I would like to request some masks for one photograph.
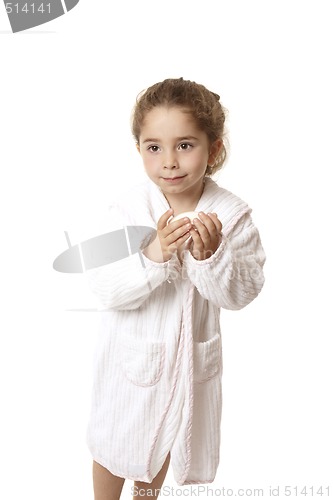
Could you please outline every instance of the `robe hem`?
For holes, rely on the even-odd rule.
[[[100,465],[106,469],[112,474],[117,477],[119,477],[125,479],[134,480],[132,481],[148,482],[149,484],[149,481],[147,481],[147,476],[144,476],[124,475],[124,473],[115,472],[115,470],[111,470],[111,469],[103,459],[95,458],[93,455],[93,461]]]
[[[214,482],[215,478],[215,477],[212,479],[206,480],[190,481],[192,480],[186,481],[179,486],[184,486],[194,484],[210,484]]]
[[[93,455],[93,461],[100,465],[106,469],[112,474],[117,477],[123,478],[124,479],[143,482],[147,482],[149,484],[155,479],[153,478],[152,477],[151,481],[147,481],[147,476],[142,477],[144,476],[125,475],[120,473],[116,473],[115,471],[110,469],[110,468],[103,459],[95,458]],[[214,482],[215,478],[215,475],[214,478],[207,480],[186,480],[183,482],[179,482],[176,480],[177,485],[180,486],[184,486],[194,484],[209,484]]]

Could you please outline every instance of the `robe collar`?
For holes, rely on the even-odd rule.
[[[198,212],[202,211],[206,212],[211,210],[212,201],[218,193],[221,195],[221,188],[210,178],[206,176],[204,184],[204,188],[200,198],[194,211]],[[152,181],[148,179],[149,188],[156,198],[158,200],[159,208],[161,214],[166,211],[170,208],[170,206],[167,199],[160,188]]]

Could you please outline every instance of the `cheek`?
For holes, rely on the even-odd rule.
[[[151,169],[153,169],[157,167],[158,165],[158,159],[155,157],[151,155],[144,155],[142,158],[144,164],[146,168]]]
[[[199,169],[200,169],[207,166],[208,155],[203,154],[202,150],[201,152],[198,152],[192,156],[191,161],[192,164],[194,168]]]

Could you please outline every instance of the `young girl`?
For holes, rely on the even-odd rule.
[[[222,359],[220,326],[219,322],[220,308],[241,309],[257,296],[264,284],[263,269],[265,258],[258,232],[252,221],[248,204],[216,184],[210,177],[221,168],[226,156],[223,140],[225,115],[219,96],[200,85],[180,78],[166,80],[151,87],[138,97],[133,116],[132,131],[147,174],[148,178],[112,207],[111,220],[123,226],[146,226],[156,229],[153,240],[139,252],[117,262],[105,265],[87,272],[93,291],[98,295],[104,308],[96,359],[92,409],[88,432],[88,443],[94,460],[93,465],[95,500],[119,499],[125,478],[135,480],[133,494],[138,498],[157,498],[171,460],[175,479],[179,485],[209,483],[214,480],[219,461],[221,406],[222,402],[221,387]],[[197,213],[192,222],[186,215],[173,221],[174,216],[193,211]]]

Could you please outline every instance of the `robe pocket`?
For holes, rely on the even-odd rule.
[[[207,381],[215,376],[220,372],[220,368],[222,364],[222,354],[221,335],[217,334],[208,340],[203,342],[194,342],[193,349],[193,366],[194,370],[193,381],[199,383]]]
[[[121,349],[121,363],[123,372],[127,379],[136,385],[144,387],[155,385],[160,379],[163,371],[165,358],[165,344],[161,342],[140,341],[132,338],[123,339]]]

